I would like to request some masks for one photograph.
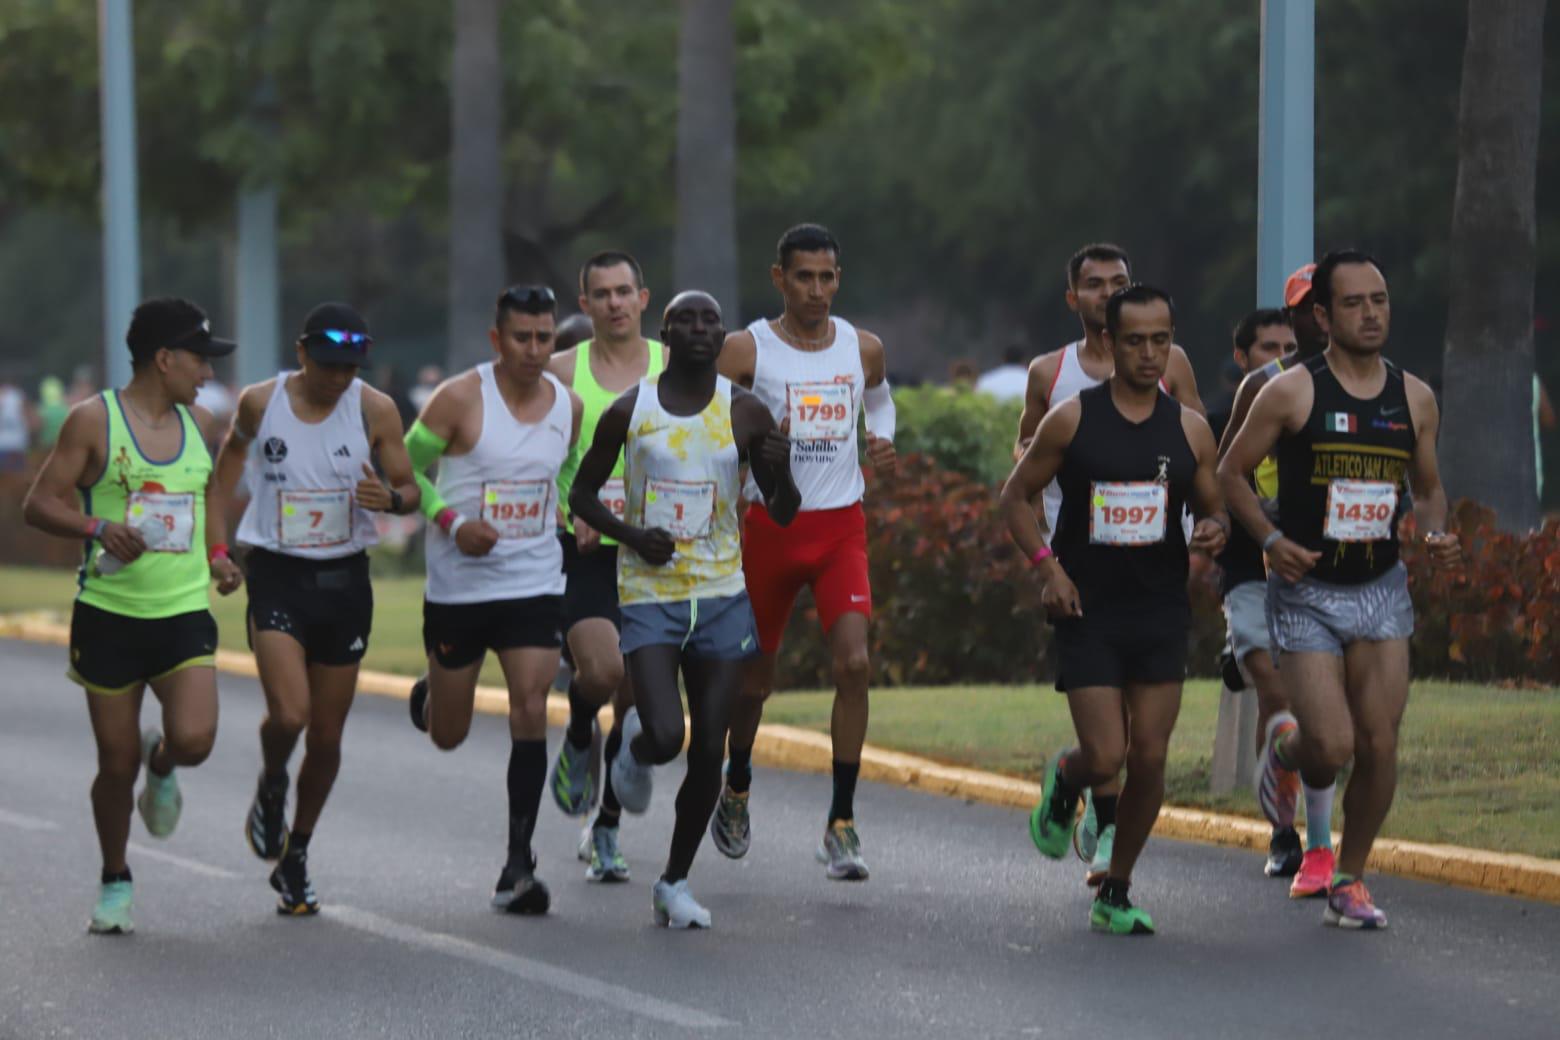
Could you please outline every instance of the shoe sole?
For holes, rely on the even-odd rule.
[[[544,887],[534,887],[524,894],[518,895],[504,908],[507,913],[522,916],[536,916],[545,915],[550,907],[550,894]]]
[[[718,816],[712,818],[709,830],[713,844],[720,853],[729,859],[737,860],[743,858],[747,853],[751,844],[751,834],[739,845],[725,839],[723,830],[718,825]]]
[[[1296,890],[1292,885],[1289,894],[1289,898],[1293,900],[1304,900],[1325,897],[1329,894],[1325,885],[1313,890]]]
[[[1157,933],[1153,928],[1144,927],[1140,922],[1135,922],[1131,931],[1127,932],[1116,931],[1107,924],[1094,922],[1091,918],[1090,926],[1092,931],[1102,934],[1124,937],[1137,936],[1151,936]]]
[[[116,924],[105,924],[93,919],[89,924],[88,933],[95,935],[129,935],[134,933],[134,923]]]
[[[1346,916],[1334,910],[1330,906],[1324,912],[1323,925],[1349,930],[1370,931],[1387,929],[1387,922],[1364,921]]]
[[[630,880],[630,874],[628,870],[618,871],[609,871],[598,874],[588,868],[585,873],[585,877],[588,882],[599,884],[616,884],[625,883]]]
[[[654,912],[656,925],[674,930],[706,930],[710,928],[710,924],[691,919],[683,922],[673,921],[668,913],[657,908]]]
[[[1264,875],[1270,878],[1277,878],[1281,879],[1294,877],[1299,872],[1299,864],[1286,862],[1280,864],[1276,867],[1270,859],[1264,865]]]
[[[277,916],[292,917],[315,916],[320,912],[321,904],[317,901],[313,903],[301,903],[289,905],[284,898],[278,900],[276,907]],[[270,885],[280,896],[284,895],[283,888],[273,873],[269,880]]]

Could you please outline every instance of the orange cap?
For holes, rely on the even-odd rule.
[[[1316,263],[1307,263],[1290,275],[1286,281],[1284,289],[1284,302],[1286,307],[1292,308],[1298,306],[1311,291],[1313,275],[1316,269]]]

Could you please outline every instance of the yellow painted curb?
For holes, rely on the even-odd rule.
[[[1373,871],[1502,894],[1560,903],[1560,860],[1382,838],[1375,843],[1368,865]],[[869,745],[862,751],[861,778],[940,795],[1028,811],[1040,800],[1040,784],[934,761]],[[1161,837],[1264,851],[1271,831],[1265,822],[1188,808],[1165,807],[1154,831]],[[832,768],[832,745],[827,734],[778,724],[761,725],[753,752],[756,763],[795,771],[829,773]],[[40,614],[0,616],[0,637],[68,646],[68,627]],[[412,684],[407,676],[364,670],[359,677],[360,691],[405,700]],[[251,654],[218,650],[216,666],[227,673],[256,678],[257,668]],[[508,692],[498,687],[478,686],[475,709],[487,714],[508,715]],[[568,723],[568,699],[555,693],[548,698],[548,723],[556,727]]]

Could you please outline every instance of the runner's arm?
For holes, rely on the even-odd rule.
[[[734,383],[746,389],[752,389],[756,372],[756,341],[751,333],[744,329],[727,334],[717,362],[717,371]]]
[[[1028,378],[1023,406],[1013,452],[1015,463],[1021,458],[1048,410],[1050,388],[1055,380],[1057,369],[1061,360],[1059,351],[1036,358],[1028,367]]]
[[[377,459],[389,489],[400,498],[399,509],[393,508],[394,503],[387,503],[383,511],[403,515],[416,512],[420,504],[420,491],[404,441],[404,433],[398,409],[390,397],[376,390],[365,387],[362,400],[372,442],[371,449]],[[370,468],[366,474],[373,475]]]
[[[998,504],[1010,535],[1026,558],[1033,560],[1045,545],[1031,500],[1053,480],[1061,468],[1066,450],[1076,432],[1081,416],[1081,406],[1075,397],[1050,411],[1042,421],[1004,486]],[[1047,557],[1039,563],[1043,569],[1055,565],[1055,557]],[[1047,569],[1047,581],[1051,575]]]
[[[1232,403],[1230,416],[1219,444],[1219,459],[1224,457],[1243,423],[1257,394],[1270,379],[1263,369],[1258,369],[1249,373],[1242,379]]]
[[[773,520],[781,526],[788,526],[800,509],[801,497],[790,466],[791,445],[788,437],[780,431],[767,407],[750,392],[743,391],[733,395],[733,422],[740,423],[745,456],[755,481],[764,497],[766,508]]]
[[[425,518],[439,525],[447,532],[456,517],[425,472],[447,451],[456,434],[461,416],[469,406],[456,382],[457,377],[438,386],[404,438],[404,443],[420,495],[420,509]]]
[[[225,531],[235,489],[244,469],[250,444],[258,434],[259,425],[276,385],[275,379],[245,387],[241,392],[227,433],[219,450],[207,490],[207,532],[215,528]]]
[[[1418,378],[1405,373],[1405,384],[1412,420],[1415,425],[1415,444],[1409,467],[1409,478],[1413,496],[1413,507],[1418,530],[1426,537],[1443,532],[1449,514],[1446,494],[1440,478],[1436,450],[1439,422],[1439,415],[1433,391]]]
[[[72,407],[55,442],[24,500],[23,513],[26,524],[49,534],[74,539],[92,538],[98,523],[83,512],[77,489],[88,483],[89,470],[99,469],[93,463],[94,447],[105,442],[106,409],[100,397],[94,397]]]
[[[600,501],[599,495],[624,449],[628,427],[637,398],[638,386],[631,388],[613,402],[598,420],[593,441],[584,454],[572,485],[569,506],[577,521],[581,520],[596,530],[633,548],[643,531],[615,517],[610,509]]]
[[[1176,344],[1172,344],[1166,371],[1167,382],[1174,397],[1184,406],[1206,418],[1207,414],[1206,407],[1200,397],[1194,372],[1184,348]]]
[[[1296,411],[1298,381],[1292,377],[1270,381],[1256,397],[1232,443],[1227,448],[1217,471],[1220,489],[1230,513],[1260,545],[1278,528],[1268,518],[1250,481],[1251,476],[1264,458],[1271,454],[1280,436],[1288,424],[1291,413]]]
[[[1206,419],[1183,405],[1182,416],[1183,429],[1197,461],[1191,499],[1192,512],[1197,519],[1189,545],[1190,549],[1214,555],[1221,551],[1230,532],[1230,520],[1224,506],[1217,475],[1218,448]]]

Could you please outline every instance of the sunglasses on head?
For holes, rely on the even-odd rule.
[[[360,352],[366,351],[373,341],[371,336],[366,333],[347,330],[331,329],[323,329],[309,333],[306,338],[322,338],[337,346],[345,347]]]
[[[553,313],[556,308],[556,299],[552,290],[546,286],[525,285],[509,287],[502,295],[501,302],[506,306],[533,314]]]

